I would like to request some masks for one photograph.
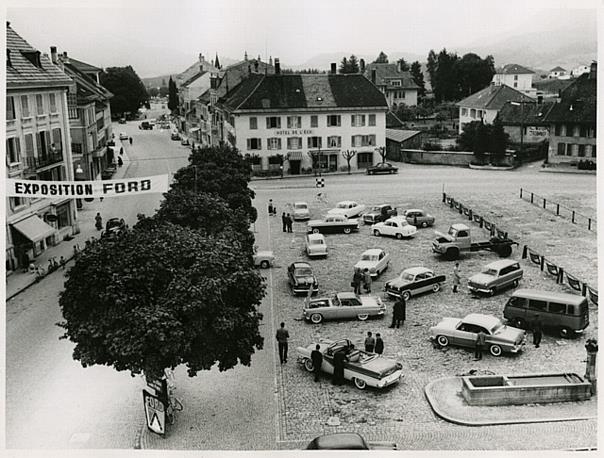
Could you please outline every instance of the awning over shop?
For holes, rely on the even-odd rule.
[[[287,155],[287,159],[290,160],[302,160],[302,152],[300,151],[297,151],[293,152],[288,152]]]
[[[47,224],[40,218],[35,215],[33,215],[25,219],[11,225],[19,232],[28,239],[35,243],[36,242],[50,236],[55,232],[54,228]]]

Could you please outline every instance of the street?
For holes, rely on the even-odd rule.
[[[389,202],[400,208],[420,207],[437,216],[436,230],[445,231],[448,224],[461,219],[440,201],[443,189],[461,200],[467,201],[509,229],[512,237],[536,247],[548,247],[548,254],[590,282],[596,281],[596,236],[554,219],[518,198],[518,189],[523,186],[541,194],[578,202],[595,215],[595,175],[538,173],[538,165],[525,166],[513,172],[487,172],[452,167],[403,165],[398,175],[378,177],[359,175],[325,177],[328,203],[316,203],[314,177],[251,182],[259,216],[254,228],[258,248],[274,250],[277,266],[263,272],[269,286],[260,310],[265,315],[260,330],[265,339],[264,349],[252,357],[252,365],[221,373],[216,369],[189,379],[183,366],[176,370],[177,396],[186,407],[164,440],[144,431],[144,446],[162,449],[266,449],[299,448],[315,436],[332,430],[324,426],[328,416],[339,415],[343,427],[360,431],[371,440],[394,440],[405,449],[539,449],[595,446],[595,421],[550,423],[480,428],[469,428],[449,424],[435,417],[423,397],[423,386],[434,377],[452,375],[474,368],[502,371],[570,371],[583,374],[584,338],[566,341],[546,335],[541,353],[531,347],[518,357],[487,358],[476,364],[468,351],[456,348],[440,353],[427,342],[426,329],[445,313],[453,316],[474,311],[499,315],[508,291],[494,298],[470,299],[466,293],[454,296],[449,290],[410,300],[405,328],[398,334],[386,328],[389,315],[380,322],[335,322],[315,326],[299,321],[302,299],[290,296],[284,271],[291,260],[306,259],[301,253],[301,235],[283,234],[279,217],[269,218],[266,214],[267,199],[274,199],[279,216],[293,201],[306,200],[316,218],[340,200],[351,199],[368,205]],[[71,356],[73,345],[60,338],[58,296],[65,280],[60,270],[7,303],[6,370],[6,439],[7,448],[132,448],[144,420],[141,390],[143,381],[107,367],[82,368]],[[359,392],[349,385],[335,388],[325,381],[317,385],[295,361],[295,348],[321,337],[360,339],[367,330],[379,330],[386,337],[386,355],[401,361],[407,373],[402,383],[382,393],[374,391]],[[349,289],[351,269],[363,249],[378,246],[393,252],[393,265],[373,287],[378,295],[384,282],[405,267],[422,264],[450,276],[451,265],[434,258],[429,250],[433,229],[423,229],[413,241],[402,241],[372,237],[364,226],[359,234],[326,236],[331,251],[327,260],[310,261],[321,284],[320,295]],[[168,130],[142,131],[134,121],[113,127],[117,138],[122,131],[134,138],[132,147],[125,141],[127,177],[173,173],[186,163],[189,149],[170,139]],[[162,195],[148,195],[135,198],[117,198],[85,204],[83,212],[101,212],[103,218],[123,217],[130,226],[136,223],[136,213],[152,214]],[[279,322],[285,320],[292,336],[289,346],[290,361],[281,367],[277,362],[274,335]],[[562,289],[524,261],[524,286]],[[497,257],[490,252],[464,256],[463,269],[466,277]],[[591,324],[585,337],[597,334],[597,309],[590,306]],[[511,256],[520,259],[519,247]]]

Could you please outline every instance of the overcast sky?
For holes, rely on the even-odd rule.
[[[571,20],[576,8],[594,8],[597,2],[589,0],[510,0],[498,1],[476,0],[358,0],[128,0],[84,0],[74,1],[8,0],[7,18],[15,30],[36,48],[48,54],[51,44],[74,57],[101,67],[131,64],[141,77],[180,72],[194,61],[201,51],[210,60],[216,55],[241,60],[245,50],[252,56],[279,56],[283,65],[301,65],[317,54],[339,52],[374,55],[381,50],[387,52],[408,52],[425,56],[432,47],[437,50],[480,44],[533,30],[543,30]]]

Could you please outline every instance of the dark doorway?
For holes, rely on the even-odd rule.
[[[301,162],[300,160],[289,160],[289,170],[290,174],[295,175],[300,174],[300,170]]]

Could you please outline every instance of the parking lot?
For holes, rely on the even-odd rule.
[[[285,320],[291,336],[288,364],[277,368],[280,416],[280,438],[284,441],[308,440],[325,431],[356,430],[373,440],[389,440],[411,429],[460,428],[436,418],[425,399],[423,389],[427,383],[437,378],[465,373],[473,369],[487,373],[508,374],[558,371],[584,373],[585,338],[597,335],[597,307],[590,303],[590,325],[582,337],[568,340],[546,333],[539,350],[529,344],[521,354],[496,358],[487,354],[481,361],[475,361],[471,350],[452,347],[444,350],[434,348],[428,338],[429,328],[446,316],[462,318],[469,313],[486,313],[501,318],[504,305],[513,290],[507,290],[492,297],[473,298],[468,293],[463,281],[500,257],[489,251],[461,254],[462,292],[452,293],[450,280],[454,264],[431,253],[434,230],[445,232],[451,223],[468,223],[476,240],[488,240],[488,233],[442,203],[442,189],[510,233],[510,237],[520,243],[510,258],[520,260],[524,243],[529,245],[591,285],[597,287],[597,235],[519,199],[518,190],[522,185],[545,196],[554,196],[568,206],[580,206],[582,212],[596,214],[595,176],[539,173],[536,168],[527,167],[511,173],[475,171],[457,168],[410,166],[405,164],[398,175],[368,177],[360,175],[328,177],[325,192],[329,202],[316,202],[313,177],[253,182],[259,216],[255,228],[258,248],[274,250],[277,265],[267,272],[272,297],[274,326]],[[362,224],[359,233],[326,235],[329,252],[327,259],[308,259],[302,250],[305,224],[294,224],[300,232],[292,234],[282,232],[280,214],[291,209],[286,205],[301,200],[310,203],[312,218],[320,218],[340,200],[354,200],[369,206],[382,203],[391,203],[400,211],[409,208],[422,208],[437,218],[433,228],[419,229],[414,239],[408,240],[372,236],[369,227]],[[295,260],[306,260],[311,264],[320,284],[320,295],[352,290],[350,284],[354,265],[367,248],[382,248],[391,254],[390,268],[373,282],[372,294],[381,296],[388,307],[385,318],[365,321],[336,321],[314,325],[301,320],[304,297],[292,297],[287,284],[286,267]],[[381,332],[385,343],[384,355],[402,363],[405,375],[400,383],[382,391],[372,390],[359,391],[351,384],[342,387],[332,386],[327,377],[319,383],[313,383],[312,375],[296,364],[295,349],[322,338],[349,338],[361,344],[367,331]],[[412,298],[407,303],[407,319],[402,329],[389,329],[393,301],[386,298],[382,290],[384,282],[412,266],[424,266],[448,277],[442,291]],[[524,276],[519,287],[571,292],[568,287],[560,285],[528,260],[521,260]],[[269,198],[277,205],[277,217],[268,217],[266,210]],[[340,426],[325,426],[331,416],[339,417]]]

